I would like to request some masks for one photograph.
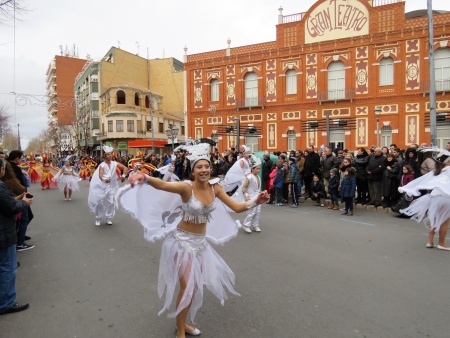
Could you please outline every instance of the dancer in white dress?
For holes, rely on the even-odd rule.
[[[114,197],[118,189],[118,179],[120,170],[123,170],[123,174],[120,178],[123,183],[128,172],[128,168],[118,162],[112,160],[112,156],[113,148],[108,146],[103,146],[105,160],[97,168],[91,180],[88,199],[88,204],[90,209],[96,216],[95,225],[100,227],[100,222],[102,218],[107,218],[107,225],[112,225],[112,220],[115,214],[115,210]]]
[[[225,289],[234,294],[238,295],[233,286],[235,276],[226,263],[209,244],[207,239],[217,243],[222,243],[236,236],[238,229],[236,223],[225,210],[224,204],[236,212],[242,212],[265,202],[269,197],[265,191],[260,193],[248,202],[239,203],[230,198],[217,183],[218,179],[209,181],[211,170],[208,144],[200,144],[191,148],[189,157],[191,166],[193,181],[165,182],[160,179],[140,174],[129,177],[130,187],[122,188],[115,199],[124,211],[131,213],[144,227],[146,239],[150,241],[165,237],[161,253],[158,288],[160,298],[166,292],[164,306],[160,313],[170,308],[179,282],[179,289],[176,301],[176,310],[167,316],[176,317],[177,337],[183,337],[187,334],[197,336],[201,334],[200,330],[187,324],[186,320],[189,309],[191,310],[191,321],[194,322],[195,316],[203,303],[203,289],[205,285],[223,304],[227,297]]]
[[[76,172],[71,164],[69,159],[65,159],[65,164],[58,173],[52,180],[58,182],[59,191],[64,192],[64,200],[71,201],[72,193],[74,191],[79,191],[79,187],[78,182],[80,179]]]
[[[445,244],[445,239],[450,218],[450,151],[439,149],[434,149],[433,158],[436,162],[436,168],[435,170],[412,181],[405,186],[399,188],[400,193],[404,193],[409,196],[421,196],[421,190],[431,190],[431,193],[422,196],[412,202],[408,208],[400,210],[401,213],[410,216],[418,222],[423,222],[429,230],[428,242],[425,247],[430,248],[436,247],[433,242],[435,233],[439,232],[439,240],[437,249],[450,251],[450,247]]]
[[[250,148],[244,145],[243,146],[243,152],[242,157],[237,160],[229,170],[226,175],[224,179],[220,184],[227,193],[231,192],[241,185],[249,174],[251,173],[251,167],[249,159],[250,155],[251,156],[250,152]]]

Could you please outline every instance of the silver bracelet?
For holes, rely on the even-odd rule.
[[[257,206],[256,200],[258,196],[255,196],[255,197],[248,201],[246,201],[246,208],[249,209],[253,208]]]

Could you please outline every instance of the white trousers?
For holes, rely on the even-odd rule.
[[[256,207],[252,208],[247,211],[247,215],[244,221],[244,226],[252,227],[253,228],[257,226],[259,226],[259,222],[261,211],[261,205],[257,205]]]
[[[100,219],[105,218],[109,220],[112,220],[115,214],[115,212],[114,197],[117,189],[110,187],[106,186],[105,193],[103,198],[98,202],[96,210],[96,219]]]

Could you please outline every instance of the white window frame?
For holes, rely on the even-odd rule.
[[[328,72],[327,70],[328,78],[328,100],[345,99],[345,64],[339,61],[336,61],[331,63],[328,67]]]
[[[389,126],[383,126],[380,132],[381,136],[381,147],[389,147],[392,142],[392,128]]]
[[[297,150],[296,142],[297,140],[296,136],[296,132],[293,130],[289,130],[287,133],[287,149],[290,150]]]
[[[215,102],[219,101],[219,81],[216,79],[212,79],[210,83],[211,97],[211,101]]]
[[[291,69],[286,72],[286,95],[290,95],[297,94],[297,72],[295,69]]]
[[[436,50],[434,60],[435,58],[435,82],[437,91],[450,91],[450,48],[443,48]]]
[[[389,58],[384,58],[380,61],[379,66],[379,85],[382,86],[389,86],[394,85],[394,61],[392,58],[388,57]]]
[[[245,86],[245,107],[250,107],[257,106],[258,102],[258,77],[256,73],[252,72],[246,75],[244,80]]]

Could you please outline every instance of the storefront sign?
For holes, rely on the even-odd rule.
[[[311,12],[305,23],[305,43],[312,43],[364,35],[369,34],[369,16],[368,9],[358,0],[329,0],[322,3]]]

